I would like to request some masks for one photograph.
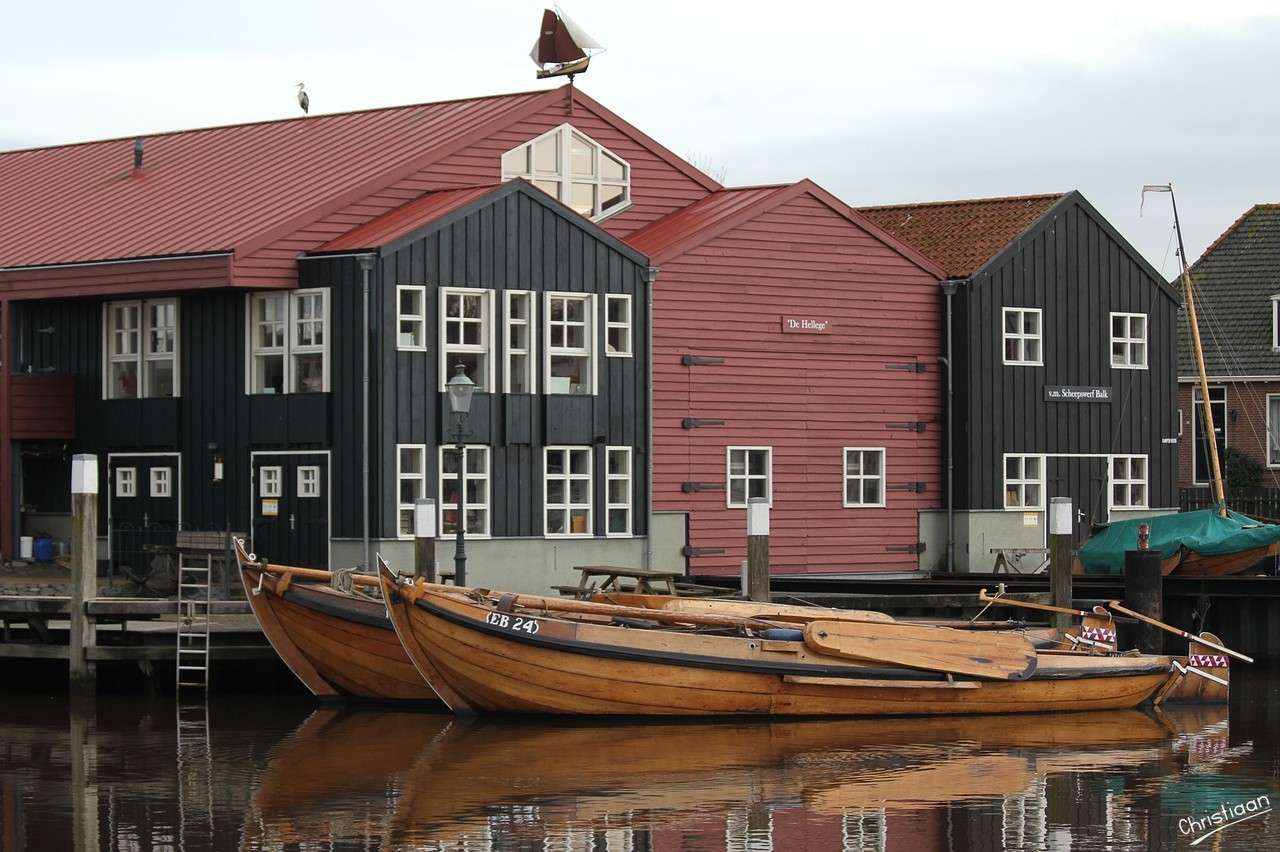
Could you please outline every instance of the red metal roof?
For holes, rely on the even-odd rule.
[[[1056,204],[1064,198],[1064,193],[855,208],[858,212],[904,242],[915,247],[942,267],[948,277],[965,277],[974,273]]]
[[[433,221],[492,192],[501,185],[495,184],[432,192],[393,210],[330,241],[314,250],[315,253],[351,251],[381,247],[428,224]]]
[[[472,142],[495,124],[509,122],[565,96],[563,88],[549,90],[159,134],[145,137],[143,169],[133,171],[133,138],[129,138],[0,153],[0,268],[251,249],[279,231],[307,224],[332,209],[352,202]]]
[[[659,265],[746,221],[778,205],[803,194],[809,194],[931,274],[943,277],[942,268],[928,257],[885,230],[875,220],[870,220],[812,181],[805,178],[792,184],[770,185],[723,189],[646,226],[627,237],[626,242],[641,253],[649,257],[652,264]]]

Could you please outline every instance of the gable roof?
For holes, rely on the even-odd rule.
[[[1280,203],[1256,204],[1238,218],[1205,252],[1191,268],[1207,374],[1217,377],[1240,376],[1280,376],[1280,353],[1273,351],[1272,328],[1272,295],[1280,295]],[[1189,377],[1197,375],[1188,324],[1185,318],[1179,324],[1179,376]],[[1181,286],[1180,280],[1175,278],[1172,286]]]
[[[424,233],[457,218],[464,217],[485,206],[494,204],[513,194],[523,195],[535,203],[552,210],[602,243],[611,247],[641,266],[649,265],[648,258],[636,249],[525,179],[517,178],[498,183],[432,192],[392,210],[308,252],[304,257],[320,259],[337,254],[376,253],[384,256],[419,238]]]
[[[931,274],[943,277],[942,268],[916,249],[904,243],[809,179],[804,179],[791,184],[771,185],[722,189],[668,215],[627,236],[626,242],[650,258],[650,262],[657,266],[777,206],[804,194],[810,195],[827,206],[837,214],[862,228]]]
[[[485,196],[501,185],[493,184],[430,192],[347,232],[309,252],[313,254],[356,251],[381,247]]]
[[[1064,193],[1044,194],[855,208],[863,215],[879,224],[883,229],[918,249],[942,267],[949,278],[964,278],[972,275],[1064,198]]]
[[[544,107],[572,99],[611,121],[645,147],[711,191],[719,184],[578,90],[568,85],[553,89],[156,134],[144,138],[144,167],[133,170],[133,137],[0,153],[0,269],[224,252],[243,257],[389,185]]]

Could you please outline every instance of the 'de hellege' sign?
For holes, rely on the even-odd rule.
[[[818,334],[828,334],[833,330],[834,324],[830,319],[810,317],[799,317],[781,316],[781,329],[783,333]]]

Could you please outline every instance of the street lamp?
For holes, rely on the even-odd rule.
[[[472,396],[476,388],[476,384],[465,375],[465,365],[457,364],[455,374],[446,385],[451,409],[456,415],[454,437],[458,463],[458,487],[455,514],[456,536],[455,559],[455,585],[466,586],[465,517],[466,490],[465,425],[470,409]]]

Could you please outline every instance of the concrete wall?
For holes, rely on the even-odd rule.
[[[579,540],[524,538],[469,539],[466,544],[467,558],[467,584],[521,593],[546,594],[553,585],[576,585],[579,580],[578,565],[608,565],[643,569],[645,562],[646,537],[621,539],[598,538]],[[652,570],[684,571],[685,513],[656,513],[653,520],[654,536]],[[413,572],[413,542],[381,539],[373,542],[372,546],[398,573],[409,574]],[[362,561],[362,541],[345,539],[332,541],[331,562],[335,567],[354,565]],[[441,570],[453,571],[454,544],[452,540],[439,540],[436,547],[437,562]]]
[[[955,569],[958,573],[989,572],[993,569],[996,557],[990,548],[1023,549],[1038,549],[1046,547],[1046,513],[996,510],[955,512]],[[943,510],[920,513],[920,540],[925,543],[925,550],[920,556],[921,570],[936,572],[946,571],[946,547],[947,513]],[[1151,517],[1177,512],[1176,507],[1129,511],[1111,511],[1111,519],[1117,521]],[[1011,560],[1014,571],[1032,572],[1041,562],[1046,554],[1032,552]]]

